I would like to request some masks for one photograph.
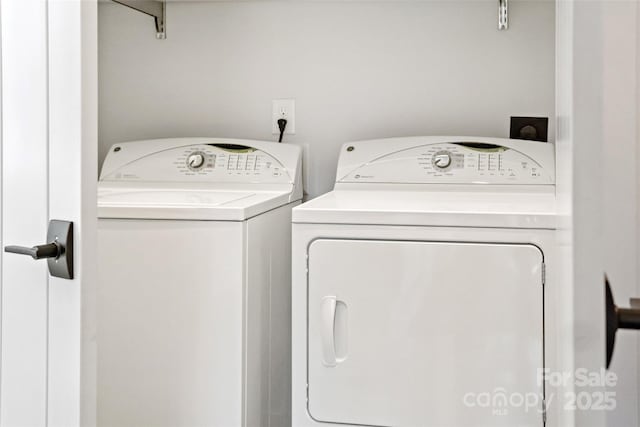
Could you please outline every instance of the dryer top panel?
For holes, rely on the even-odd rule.
[[[352,183],[449,184],[501,184],[524,185],[554,185],[555,179],[554,144],[520,140],[478,137],[427,136],[417,137],[394,138],[348,143],[342,146],[337,172],[336,183]]]
[[[212,138],[172,138],[165,139],[138,141],[116,144],[111,147],[103,165],[100,181],[137,182],[223,183],[258,184],[294,184],[301,161],[301,150],[299,146],[260,141],[236,140]]]

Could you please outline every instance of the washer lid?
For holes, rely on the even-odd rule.
[[[419,191],[405,187],[387,191],[367,190],[335,190],[301,205],[293,209],[292,217],[293,223],[318,223],[431,226],[550,229],[556,229],[555,200],[554,194],[546,191],[512,192],[497,187],[489,191],[469,191],[463,187],[446,186],[445,191]]]
[[[99,193],[101,207],[176,207],[209,208],[214,207],[232,202],[255,195],[255,193],[243,192],[229,192],[198,190],[143,190],[131,191],[104,190]]]
[[[101,187],[98,192],[98,218],[127,219],[177,219],[242,221],[267,211],[289,203],[290,192],[284,191],[239,191],[179,188],[168,189],[160,188],[127,188]]]

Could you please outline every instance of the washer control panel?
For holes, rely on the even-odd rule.
[[[290,171],[279,159],[263,150],[251,146],[223,143],[186,145],[137,154],[130,154],[134,159],[130,161],[125,157],[127,153],[140,148],[139,142],[119,144],[113,147],[106,160],[101,180],[119,181],[204,182],[233,182],[292,183],[295,170]],[[296,156],[300,148],[278,144],[277,150],[287,151],[287,148],[296,149]],[[105,171],[107,165],[114,170]],[[269,145],[263,141],[262,145]]]
[[[370,146],[365,142],[355,143],[342,148],[337,182],[412,183],[502,184],[553,184],[555,180],[554,148],[552,144],[513,140],[506,140],[501,144],[491,138],[491,142],[468,140],[419,144],[412,146],[398,137],[399,145],[388,142],[387,153],[381,152],[381,140],[375,142]],[[356,164],[354,154],[359,150],[359,159],[366,159],[364,163]],[[370,156],[365,152],[371,147]]]
[[[259,150],[246,147],[223,148],[216,146],[194,146],[192,147],[184,147],[181,152],[173,153],[175,157],[172,162],[179,173],[189,176],[197,175],[201,176],[213,174],[220,176],[251,176],[258,177],[270,176],[277,177],[285,173],[281,164],[271,156]]]

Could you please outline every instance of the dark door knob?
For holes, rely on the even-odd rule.
[[[47,236],[48,243],[41,245],[30,247],[10,245],[4,248],[5,252],[30,256],[35,260],[48,258],[48,266],[50,274],[55,277],[59,277],[69,279],[73,279],[73,223],[68,221],[50,220]]]
[[[611,289],[607,278],[605,276],[606,298],[605,302],[606,318],[606,354],[607,358],[606,365],[608,369],[612,358],[615,344],[616,333],[618,329],[627,329],[640,330],[640,309],[628,308],[621,308],[616,306],[613,297]]]

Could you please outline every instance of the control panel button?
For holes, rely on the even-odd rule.
[[[447,151],[441,151],[436,153],[433,157],[433,163],[437,168],[441,169],[445,169],[449,167],[451,165],[452,161],[451,155],[452,154]]]
[[[198,170],[202,168],[205,164],[205,154],[201,152],[195,152],[191,154],[190,154],[187,159],[187,166],[192,170]]]

